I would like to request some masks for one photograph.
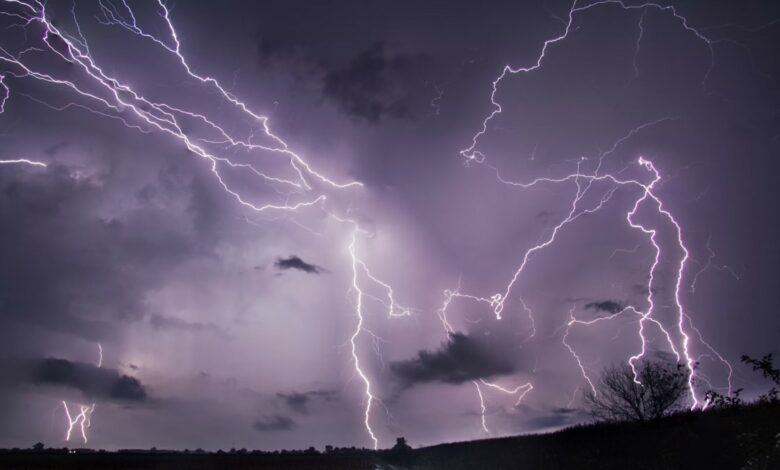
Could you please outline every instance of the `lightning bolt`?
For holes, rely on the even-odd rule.
[[[90,419],[91,415],[94,410],[94,405],[79,405],[79,413],[74,416],[71,412],[66,401],[62,400],[62,405],[66,414],[68,425],[65,437],[65,441],[70,441],[71,435],[75,427],[79,425],[82,438],[85,444],[88,442],[86,430],[90,425]]]
[[[351,261],[352,275],[352,283],[350,289],[355,293],[354,310],[356,321],[355,328],[349,339],[351,355],[355,373],[360,379],[364,386],[364,426],[373,444],[373,448],[377,449],[379,445],[379,440],[372,426],[372,412],[374,403],[382,403],[373,391],[372,384],[366,372],[361,366],[361,361],[357,342],[362,333],[367,333],[376,339],[376,336],[365,327],[365,299],[373,300],[383,306],[388,318],[411,316],[411,309],[397,303],[392,287],[372,274],[367,264],[360,258],[357,248],[359,235],[370,235],[356,220],[342,217],[334,214],[329,214],[336,220],[352,227],[350,242],[347,248]],[[369,293],[363,285],[363,281],[367,281],[380,289],[384,293],[384,298],[378,297]]]
[[[10,159],[0,160],[0,164],[20,164],[47,168],[47,164],[42,162],[30,160],[25,158],[20,158],[18,159]]]
[[[88,443],[87,430],[91,425],[91,418],[97,404],[93,403],[91,405],[77,404],[78,410],[77,414],[72,413],[66,401],[62,399],[61,403],[65,411],[67,422],[67,428],[65,436],[65,441],[70,441],[74,429],[78,426],[82,438],[84,443]],[[102,344],[98,343],[98,360],[96,364],[98,368],[102,367],[103,357],[103,351]]]

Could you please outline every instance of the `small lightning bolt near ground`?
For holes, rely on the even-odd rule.
[[[87,429],[91,427],[91,419],[96,407],[95,402],[89,405],[81,404],[71,405],[76,407],[79,412],[72,411],[67,402],[64,400],[61,402],[65,412],[67,421],[67,429],[65,435],[65,441],[70,441],[73,431],[78,427],[81,436],[84,443],[88,443]],[[98,360],[96,364],[98,368],[102,367],[103,357],[103,351],[102,344],[98,343]]]

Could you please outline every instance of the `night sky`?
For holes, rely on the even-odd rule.
[[[675,350],[697,364],[693,388],[699,402],[710,388],[726,393],[729,380],[749,398],[768,386],[739,362],[740,355],[780,354],[778,160],[780,145],[780,4],[768,1],[696,2],[579,2],[573,15],[568,1],[353,1],[169,2],[105,0],[48,2],[44,21],[34,0],[0,2],[0,209],[0,447],[85,445],[77,429],[67,443],[64,400],[72,414],[92,405],[87,445],[98,448],[292,448],[344,446],[387,447],[402,435],[413,445],[545,431],[584,421],[582,394],[603,368],[640,353],[639,320],[653,302],[652,314],[644,323],[646,359],[675,361]],[[681,246],[674,225],[650,199],[640,204],[632,220],[656,235],[631,226],[626,217],[643,194],[642,186],[570,175],[606,175],[650,185],[659,172],[651,191],[681,228]],[[104,87],[82,67],[86,56],[109,78]],[[507,65],[532,71],[505,72],[491,100],[494,82]],[[518,275],[497,313],[496,297]],[[175,115],[176,136],[138,116],[143,115],[168,130]],[[206,159],[182,139],[213,157]]]

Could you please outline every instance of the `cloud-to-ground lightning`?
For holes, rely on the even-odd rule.
[[[617,141],[610,150],[600,155],[595,170],[590,173],[582,173],[581,160],[577,164],[576,172],[562,177],[537,178],[529,182],[513,182],[502,178],[497,168],[486,162],[487,157],[478,147],[481,139],[488,131],[490,122],[502,113],[502,104],[496,99],[500,83],[511,75],[532,72],[542,67],[549,47],[566,39],[572,30],[576,14],[599,6],[614,5],[626,10],[640,10],[638,48],[644,32],[645,15],[650,8],[669,13],[680,22],[683,28],[705,43],[710,53],[710,64],[704,74],[702,85],[705,84],[714,64],[714,45],[716,41],[711,40],[690,25],[686,17],[679,14],[674,6],[665,6],[654,3],[630,5],[620,0],[604,0],[581,5],[576,0],[572,5],[562,33],[544,42],[539,54],[531,66],[519,67],[505,66],[500,74],[492,83],[490,101],[493,109],[482,122],[482,126],[472,138],[470,146],[460,152],[467,165],[473,163],[487,166],[496,172],[499,182],[516,187],[529,188],[537,185],[574,182],[576,190],[569,213],[561,222],[556,225],[547,239],[525,251],[521,258],[521,262],[504,291],[488,297],[469,296],[491,304],[497,319],[501,319],[504,304],[518,279],[523,272],[531,255],[553,244],[559,231],[583,214],[598,211],[613,196],[611,191],[593,208],[579,209],[580,203],[594,181],[605,181],[618,186],[635,186],[641,190],[632,208],[626,215],[626,221],[630,227],[643,233],[654,249],[655,255],[648,274],[647,299],[648,306],[644,311],[633,306],[626,309],[639,314],[639,336],[641,344],[640,350],[627,360],[636,374],[635,363],[646,354],[645,323],[649,321],[656,325],[666,337],[672,352],[688,368],[688,383],[693,409],[700,405],[694,386],[695,361],[690,351],[690,336],[685,326],[686,320],[690,323],[681,298],[682,287],[689,257],[689,251],[684,241],[681,225],[665,207],[654,191],[656,183],[662,178],[651,161],[641,156],[636,161],[653,176],[650,182],[622,179],[618,175],[600,173],[604,158],[623,141],[643,128],[673,118],[664,118],[632,129],[625,137]],[[674,293],[674,298],[678,320],[675,325],[665,325],[654,318],[654,282],[662,251],[656,237],[658,229],[646,226],[634,219],[639,207],[651,203],[658,214],[668,221],[674,234],[681,254],[679,258]],[[572,310],[563,339],[563,344],[575,358],[582,374],[591,389],[596,391],[579,357],[566,340],[571,326],[578,324],[593,324],[599,321],[585,322],[574,318]],[[676,345],[670,333],[672,329],[682,338]],[[728,369],[730,382],[731,366],[718,354]],[[708,349],[712,349],[698,334],[699,338]],[[635,56],[634,67],[638,74]],[[588,183],[583,188],[582,181]]]
[[[74,428],[78,427],[81,436],[84,443],[88,443],[87,430],[91,425],[91,420],[96,406],[95,402],[89,405],[81,404],[76,404],[79,413],[72,412],[66,401],[62,400],[61,404],[63,406],[67,421],[67,429],[65,435],[65,441],[70,441]],[[98,343],[98,359],[96,363],[96,367],[102,367],[103,359],[103,351],[102,344]]]
[[[365,300],[370,299],[380,304],[385,309],[388,318],[407,316],[411,315],[411,309],[397,303],[392,287],[372,274],[368,266],[360,257],[357,247],[359,235],[366,235],[367,233],[355,220],[331,214],[334,219],[352,227],[350,242],[347,249],[350,257],[352,272],[350,289],[355,293],[354,308],[356,319],[355,327],[349,339],[351,356],[356,375],[359,377],[364,386],[364,425],[375,450],[379,445],[379,440],[372,426],[372,412],[374,403],[380,401],[372,390],[372,383],[366,372],[362,367],[357,342],[362,333],[366,332],[376,339],[376,336],[365,328]],[[378,297],[367,292],[363,285],[363,280],[380,288],[385,298]]]

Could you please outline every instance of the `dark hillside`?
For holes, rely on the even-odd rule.
[[[704,413],[685,413],[669,417],[653,423],[628,423],[591,425],[571,428],[547,435],[525,436],[440,445],[415,451],[413,468],[428,469],[508,469],[512,468],[535,469],[727,469],[753,468],[780,469],[780,405],[752,405],[742,408],[721,410]]]

